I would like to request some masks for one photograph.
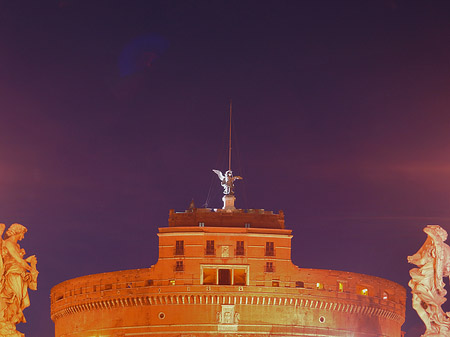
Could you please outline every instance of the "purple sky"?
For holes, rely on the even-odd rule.
[[[193,197],[199,208],[204,204],[212,183],[209,207],[221,207],[221,188],[211,168],[226,169],[228,99],[233,98],[235,136],[233,170],[245,178],[237,185],[237,207],[285,211],[287,227],[294,230],[292,258],[298,266],[353,271],[387,278],[406,286],[409,278],[406,256],[415,253],[426,238],[422,230],[425,224],[438,223],[450,231],[450,2],[398,0],[360,1],[95,1],[0,1],[0,220],[5,223],[20,222],[30,229],[22,247],[38,257],[39,291],[31,293],[32,306],[25,311],[29,323],[18,328],[30,336],[50,336],[54,334],[49,312],[49,288],[67,279],[93,273],[150,266],[157,261],[157,228],[167,225],[168,209],[185,210]],[[404,328],[408,337],[419,336],[422,323],[410,308]]]

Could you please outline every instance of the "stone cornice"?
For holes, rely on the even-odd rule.
[[[171,294],[164,294],[146,295],[122,297],[94,300],[89,300],[83,303],[69,305],[56,311],[52,311],[51,317],[54,322],[63,317],[81,312],[99,310],[109,310],[120,308],[138,306],[161,305],[229,305],[284,306],[289,306],[297,308],[305,308],[346,313],[353,315],[360,315],[375,316],[386,319],[392,320],[400,324],[404,323],[404,316],[399,314],[392,310],[388,310],[381,305],[366,305],[358,303],[354,301],[335,298],[330,298],[318,299],[312,296],[272,296],[268,294],[237,295],[228,293],[211,293],[206,295],[203,293],[173,293]]]

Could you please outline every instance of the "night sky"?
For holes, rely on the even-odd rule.
[[[405,257],[416,252],[427,237],[421,230],[427,223],[440,224],[450,232],[450,2],[426,0],[320,1],[25,1],[0,1],[0,222],[25,224],[29,231],[21,246],[38,257],[38,292],[30,292],[32,306],[24,311],[29,323],[17,327],[28,336],[54,336],[49,297],[51,287],[67,279],[94,273],[147,267],[157,262],[157,228],[166,226],[169,209],[185,210],[193,198],[197,207],[220,208],[222,188],[212,169],[227,169],[227,124],[229,99],[233,99],[233,172],[245,178],[236,185],[237,207],[285,211],[286,226],[294,231],[292,261],[300,267],[346,270],[390,279],[407,287],[410,266]],[[420,336],[422,323],[411,308],[411,295],[408,287],[407,320],[403,328],[408,337]]]

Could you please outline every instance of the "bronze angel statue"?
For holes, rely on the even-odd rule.
[[[19,224],[13,224],[9,227],[4,236],[5,224],[0,224],[0,246],[1,250],[0,265],[0,336],[5,337],[22,337],[25,335],[16,330],[16,324],[26,321],[23,312],[24,309],[30,305],[28,293],[28,289],[36,290],[38,272],[36,268],[37,260],[34,255],[24,258],[25,254],[25,250],[21,248],[18,242],[24,238],[27,228]]]
[[[411,278],[409,285],[412,290],[412,305],[426,326],[426,333],[421,337],[431,337],[446,336],[450,337],[450,320],[449,313],[444,312],[441,307],[446,300],[446,296],[447,292],[444,288],[445,284],[442,278],[450,276],[450,247],[443,242],[447,239],[447,233],[444,229],[437,225],[429,225],[423,230],[428,236],[423,245],[416,254],[408,257],[408,262],[414,264],[420,268],[413,268],[410,272]]]
[[[234,195],[234,181],[239,179],[243,179],[242,177],[238,176],[233,176],[232,171],[230,170],[226,171],[224,176],[221,171],[213,169],[213,170],[217,175],[219,178],[221,182],[221,184],[224,189],[224,194],[227,195]]]

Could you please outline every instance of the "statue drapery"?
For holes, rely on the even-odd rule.
[[[445,284],[442,278],[450,276],[450,246],[444,243],[447,238],[447,233],[444,229],[437,225],[429,225],[423,230],[428,236],[423,245],[416,254],[408,257],[408,262],[416,265],[420,268],[414,268],[410,270],[411,279],[408,283],[412,290],[412,305],[425,324],[426,328],[426,333],[421,337],[431,337],[446,336],[450,337],[450,315],[442,310],[441,306],[446,300],[445,296],[447,292],[444,288]]]
[[[11,225],[2,239],[3,232],[5,228],[5,224],[0,224],[0,244],[1,248],[0,269],[0,336],[5,337],[21,337],[25,335],[16,330],[16,323],[27,322],[22,311],[30,305],[28,293],[28,289],[36,290],[38,272],[36,268],[37,260],[34,255],[24,259],[25,254],[25,250],[21,248],[18,242],[23,239],[27,231],[26,227],[19,224],[15,224]]]

